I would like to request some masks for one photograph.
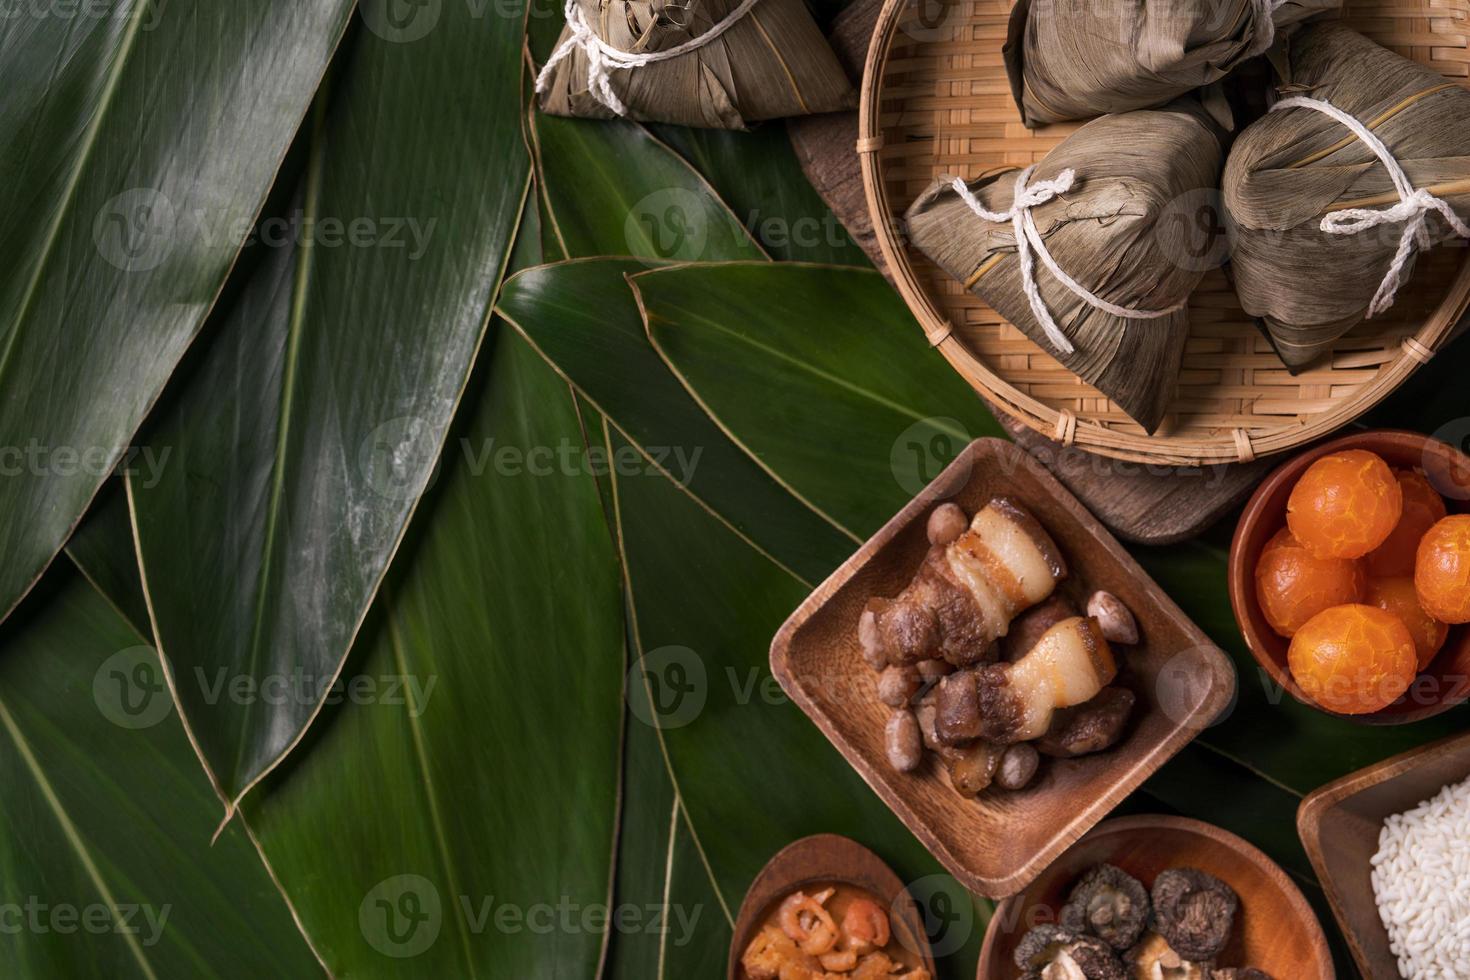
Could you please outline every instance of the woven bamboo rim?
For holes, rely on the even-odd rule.
[[[885,0],[868,54],[862,84],[857,145],[868,206],[882,252],[904,299],[930,340],[969,383],[993,404],[1045,436],[1106,456],[1147,463],[1190,465],[1243,461],[1296,448],[1346,425],[1385,397],[1435,354],[1470,305],[1470,264],[1464,250],[1447,244],[1419,257],[1416,274],[1391,311],[1341,337],[1324,362],[1293,377],[1239,305],[1222,269],[1209,272],[1192,298],[1190,335],[1169,417],[1153,437],[906,243],[899,228],[903,211],[936,176],[945,173],[969,177],[1037,162],[1079,123],[1026,130],[1012,101],[1001,54],[1011,0],[951,0],[933,24],[934,0]],[[1345,4],[1344,21],[1374,40],[1470,88],[1470,0],[1362,0]]]

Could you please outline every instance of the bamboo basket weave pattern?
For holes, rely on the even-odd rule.
[[[902,211],[940,174],[975,176],[1036,163],[1081,123],[1067,123],[1027,131],[1012,101],[1002,54],[1011,0],[897,0],[888,0],[880,16],[864,72],[858,146],[869,207],[882,250],[902,294],[931,341],[978,392],[1037,431],[1092,452],[1142,462],[1189,465],[1247,460],[1299,446],[1348,423],[1396,388],[1446,340],[1470,301],[1470,267],[1464,242],[1451,242],[1419,257],[1414,278],[1388,313],[1365,322],[1338,341],[1329,357],[1293,377],[1251,319],[1241,310],[1223,269],[1210,271],[1190,301],[1190,336],[1169,417],[1153,437],[902,239]],[[1376,41],[1470,88],[1470,0],[1348,0],[1342,20]]]

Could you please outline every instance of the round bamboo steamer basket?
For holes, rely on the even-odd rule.
[[[1168,418],[1153,436],[904,241],[900,223],[905,208],[941,173],[972,178],[1035,163],[1082,123],[1026,129],[1012,100],[1001,51],[1006,37],[1011,0],[885,0],[870,47],[862,80],[858,149],[867,201],[877,238],[898,289],[930,341],[988,402],[1048,437],[1102,455],[1144,463],[1195,465],[1245,461],[1304,445],[1347,424],[1389,394],[1445,343],[1470,302],[1470,262],[1461,243],[1451,242],[1419,256],[1414,277],[1388,313],[1359,325],[1337,342],[1330,355],[1293,376],[1256,325],[1241,309],[1223,268],[1208,272],[1190,301],[1190,333]],[[1348,26],[1470,88],[1470,0],[1349,0],[1341,16]]]

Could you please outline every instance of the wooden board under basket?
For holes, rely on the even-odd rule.
[[[928,336],[955,368],[988,400],[1038,432],[1092,452],[1138,462],[1186,465],[1246,461],[1306,444],[1352,421],[1392,391],[1445,342],[1470,301],[1470,263],[1461,241],[1420,256],[1414,278],[1389,313],[1360,325],[1337,342],[1328,358],[1292,376],[1253,320],[1242,311],[1223,270],[1210,271],[1190,301],[1190,334],[1169,416],[1154,437],[904,241],[899,226],[903,211],[936,176],[945,173],[966,176],[1035,163],[1081,123],[1026,129],[1012,100],[1002,55],[1011,0],[887,0],[880,14],[864,71],[857,146],[873,228],[893,279]],[[1377,41],[1470,87],[1470,0],[1356,0],[1344,7],[1344,21]]]

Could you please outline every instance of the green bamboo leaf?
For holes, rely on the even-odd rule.
[[[520,14],[477,17],[472,5],[446,4],[422,38],[412,24],[384,19],[395,9],[389,0],[368,0],[357,45],[312,116],[307,169],[297,198],[277,220],[261,223],[261,245],[213,326],[213,342],[149,430],[149,446],[172,451],[172,463],[154,484],[129,479],[150,606],[180,707],[210,772],[230,807],[301,738],[337,673],[429,480],[478,350],[527,186],[529,163],[518,121],[522,34]],[[284,683],[298,696],[264,697]],[[236,686],[263,696],[221,697]]]
[[[218,803],[173,712],[156,654],[109,604],[72,570],[59,564],[5,626],[0,642],[0,807],[0,916],[0,967],[7,978],[232,978],[246,976],[307,977],[321,972],[242,827],[227,828],[211,846]]]
[[[581,120],[531,113],[530,130],[538,174],[542,177],[555,239],[567,256],[632,255],[654,260],[762,259],[766,254],[698,172],[640,125],[622,120]]]
[[[626,724],[622,805],[614,907],[632,917],[637,909],[645,913],[636,920],[645,927],[613,931],[606,975],[611,980],[676,980],[680,978],[717,976],[723,969],[732,931],[666,766],[657,730],[638,719],[652,717],[646,689],[641,683],[630,683],[625,694],[632,708]],[[658,909],[657,916],[646,916],[647,909]]]
[[[568,387],[512,332],[497,329],[484,367],[466,400],[444,467],[347,665],[347,692],[362,677],[386,694],[384,678],[406,678],[407,703],[350,697],[326,710],[303,746],[246,798],[241,808],[327,966],[338,976],[479,978],[594,975],[602,955],[610,890],[619,764],[623,623],[616,560],[592,479],[578,460],[555,462],[557,449],[581,440]]]
[[[655,136],[677,152],[707,179],[766,252],[778,260],[817,262],[871,267],[871,262],[808,181],[793,150],[784,125],[770,122],[747,132],[658,125],[648,127]]]
[[[126,446],[204,319],[258,210],[353,8],[352,1],[106,0],[102,3],[16,7],[0,20],[0,171],[6,177],[0,188],[0,337],[0,512],[9,516],[0,529],[0,617],[10,612],[61,548],[114,465],[137,462]]]
[[[71,560],[102,595],[109,599],[140,635],[151,638],[152,632],[137,561],[124,487],[118,478],[106,484],[81,524],[66,545],[66,551]]]
[[[554,50],[565,22],[563,0],[530,0],[527,27],[527,39],[529,51],[538,69],[547,61]]]
[[[652,724],[659,730],[677,792],[688,813],[694,841],[706,858],[726,922],[765,860],[790,841],[815,832],[842,832],[876,849],[934,912],[947,914],[937,952],[946,957],[946,977],[972,977],[989,905],[973,903],[781,690],[769,673],[767,651],[771,637],[809,588],[751,546],[665,477],[615,476],[617,510],[641,679],[648,691],[653,713],[629,724]]]
[[[629,469],[660,469],[705,503],[757,547],[773,555],[803,578],[815,584],[855,549],[857,541],[826,522],[818,520],[722,433],[664,366],[649,343],[625,275],[645,269],[640,260],[598,259],[570,262],[528,270],[508,279],[498,303],[498,312],[521,333],[644,454],[626,459]]]
[[[625,680],[624,742],[618,839],[613,896],[613,921],[603,975],[610,980],[656,980],[715,975],[721,968],[730,939],[728,924],[719,910],[713,884],[690,831],[686,814],[676,795],[656,730],[635,720],[651,717],[646,688],[634,677]],[[612,453],[611,427],[600,413],[578,396],[585,445]],[[610,534],[615,533],[615,506],[610,479],[599,479]],[[624,649],[631,649],[636,643],[629,627]],[[628,917],[630,925],[617,927],[618,916]]]
[[[892,287],[874,270],[785,263],[717,263],[663,268],[632,277],[654,347],[719,426],[787,487],[860,540],[876,531],[975,437],[1005,435],[974,392],[927,343]]]

